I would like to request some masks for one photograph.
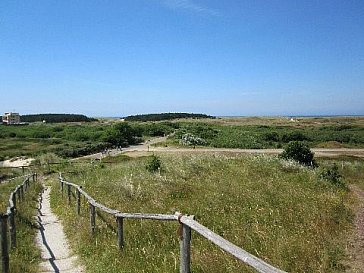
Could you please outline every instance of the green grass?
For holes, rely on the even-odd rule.
[[[348,184],[355,184],[364,190],[364,158],[343,156],[341,157],[337,157],[329,159],[321,159],[319,162],[320,165],[325,166],[329,166],[335,164],[339,167],[339,171],[343,176],[345,180]]]
[[[206,140],[208,146],[222,148],[246,148],[250,149],[273,148],[281,148],[289,142],[294,140],[305,141],[312,147],[333,148],[351,147],[353,148],[364,147],[364,127],[361,123],[345,124],[347,123],[329,124],[322,124],[319,126],[313,123],[298,123],[279,125],[275,124],[265,125],[261,125],[221,123],[208,123],[200,121],[192,122],[181,122],[180,126],[175,135],[170,138],[169,144],[178,145],[182,135],[186,133],[191,133]]]
[[[35,237],[38,229],[36,221],[34,217],[37,213],[38,196],[42,189],[41,183],[35,182],[31,182],[30,187],[25,192],[25,199],[21,202],[17,201],[16,227],[17,237],[17,248],[10,250],[10,272],[15,273],[21,273],[25,272],[30,273],[34,273],[39,272],[38,265],[40,261],[40,251],[35,244]],[[10,183],[0,185],[0,197],[1,203],[0,211],[5,212],[8,202],[10,192],[14,190],[17,185],[21,184],[24,180],[24,178],[20,179],[17,179]]]
[[[342,262],[345,258],[345,240],[346,232],[352,225],[352,215],[349,205],[350,194],[333,186],[320,178],[318,170],[312,170],[272,157],[261,156],[253,157],[232,157],[216,155],[194,155],[190,156],[166,155],[161,157],[162,163],[162,175],[149,173],[145,168],[146,158],[124,161],[119,164],[72,167],[72,172],[66,176],[69,180],[79,184],[98,201],[112,208],[127,212],[164,213],[173,213],[177,211],[195,215],[198,221],[220,235],[251,253],[280,268],[289,272],[343,272]],[[103,214],[97,216],[97,231],[95,237],[90,236],[87,205],[83,204],[81,217],[75,216],[75,203],[68,207],[66,198],[62,199],[59,194],[58,183],[54,185],[51,197],[51,205],[64,221],[66,233],[74,249],[80,256],[88,272],[178,272],[179,260],[178,223],[131,220],[125,220],[125,248],[121,253],[117,247],[115,219]],[[197,234],[193,232],[192,247],[192,272],[254,272]]]

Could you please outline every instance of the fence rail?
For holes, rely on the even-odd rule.
[[[117,240],[119,248],[123,250],[124,244],[124,232],[123,227],[124,219],[144,219],[164,221],[178,221],[180,225],[180,273],[191,273],[191,231],[193,230],[219,247],[253,268],[258,272],[265,273],[283,273],[285,272],[265,262],[261,259],[251,254],[220,236],[198,222],[190,215],[184,215],[178,212],[172,215],[166,214],[129,213],[122,212],[107,207],[99,203],[94,199],[78,185],[64,180],[60,172],[59,179],[62,196],[67,185],[67,191],[68,201],[70,204],[72,196],[71,187],[75,188],[76,192],[77,206],[77,213],[80,214],[81,200],[81,194],[83,195],[89,204],[90,212],[90,229],[92,233],[96,231],[96,208],[115,217],[117,224]]]
[[[21,176],[13,179],[25,178],[22,184],[18,185],[10,194],[9,200],[9,204],[7,208],[5,213],[0,213],[1,238],[1,255],[2,273],[9,273],[9,254],[8,231],[10,234],[10,247],[15,248],[17,244],[16,241],[16,230],[15,219],[16,213],[17,201],[23,201],[25,192],[30,186],[30,178],[32,178],[33,182],[37,180],[37,175],[38,174],[34,173],[26,176]]]

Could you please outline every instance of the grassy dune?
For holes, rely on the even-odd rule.
[[[341,263],[344,258],[345,232],[351,227],[352,215],[349,206],[349,193],[336,188],[320,178],[317,170],[306,169],[295,164],[270,157],[232,157],[217,155],[196,155],[190,156],[166,155],[161,157],[163,168],[160,175],[146,172],[145,165],[148,159],[144,158],[123,161],[118,164],[76,167],[66,176],[70,180],[79,184],[96,199],[107,206],[128,212],[171,213],[178,211],[195,215],[198,221],[230,241],[270,263],[290,272],[340,272],[344,269]],[[74,249],[81,257],[89,272],[178,272],[179,258],[177,223],[160,223],[149,221],[125,220],[125,249],[121,252],[117,249],[115,220],[101,213],[97,219],[97,232],[94,238],[90,236],[87,204],[83,205],[81,218],[75,215],[75,203],[68,207],[66,199],[59,196],[58,184],[54,185],[51,200],[52,206],[64,221],[66,233],[70,238]],[[193,234],[192,247],[192,272],[254,272],[196,234]]]

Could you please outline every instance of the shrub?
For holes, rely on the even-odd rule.
[[[264,140],[269,141],[275,142],[279,142],[279,134],[277,132],[273,131],[274,132],[268,132],[263,135]]]
[[[180,141],[180,144],[188,146],[192,145],[194,146],[198,145],[202,145],[206,144],[206,142],[205,140],[190,133],[187,133],[183,135]]]
[[[281,155],[280,156],[285,159],[291,159],[297,161],[302,164],[308,166],[316,166],[316,164],[313,158],[314,154],[306,144],[302,142],[297,141],[293,141],[288,144]]]
[[[309,140],[309,138],[307,136],[300,132],[294,131],[295,132],[291,132],[288,134],[284,134],[282,137],[282,141],[286,143],[293,141],[302,141]]]
[[[159,158],[160,157],[158,157],[154,155],[153,154],[151,158],[147,163],[146,168],[149,172],[153,172],[152,173],[157,171],[161,169],[161,162]]]
[[[346,188],[346,185],[342,178],[341,173],[340,175],[339,170],[337,164],[334,164],[330,166],[325,168],[321,171],[320,176],[324,179],[328,181],[334,185],[342,188]]]

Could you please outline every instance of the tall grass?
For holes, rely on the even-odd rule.
[[[17,201],[16,220],[17,247],[10,250],[10,273],[21,273],[25,272],[30,273],[34,273],[39,272],[38,264],[39,264],[41,258],[40,251],[36,246],[35,241],[35,237],[38,230],[38,226],[34,216],[37,214],[38,198],[40,191],[41,193],[42,188],[41,184],[37,182],[31,182],[30,187],[25,192],[25,199],[21,202]],[[10,183],[0,185],[0,197],[1,203],[0,211],[4,213],[8,204],[8,199],[11,191],[13,191],[16,186],[24,181],[24,178],[14,180]]]
[[[73,175],[65,176],[70,180],[79,184],[96,199],[107,206],[126,212],[173,213],[177,211],[195,215],[198,221],[220,235],[251,253],[280,268],[290,272],[329,272],[342,271],[341,261],[345,258],[344,249],[344,232],[351,226],[352,216],[348,206],[347,193],[322,180],[317,172],[276,158],[263,156],[249,157],[233,157],[218,155],[193,155],[189,156],[165,155],[161,156],[162,166],[161,174],[149,173],[145,168],[146,158],[125,161],[113,166],[100,165],[91,167],[86,165],[79,169],[72,169]],[[84,203],[81,218],[75,215],[74,203],[69,208],[66,199],[60,197],[58,187],[55,183],[51,197],[51,205],[64,221],[66,234],[71,240],[73,248],[81,257],[89,272],[178,272],[179,256],[177,223],[162,223],[150,221],[125,220],[125,248],[120,252],[117,247],[115,220],[101,213],[97,219],[97,232],[94,238],[89,233],[88,210]],[[192,272],[254,272],[240,262],[226,254],[203,238],[193,232],[192,247]]]

